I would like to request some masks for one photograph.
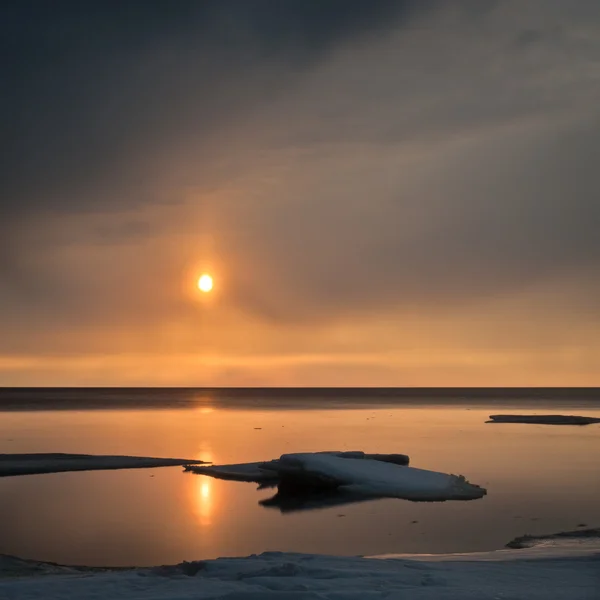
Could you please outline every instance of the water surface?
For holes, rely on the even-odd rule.
[[[538,534],[573,529],[582,524],[600,527],[599,424],[582,427],[484,423],[490,413],[517,411],[526,414],[556,412],[600,416],[600,393],[592,392],[443,391],[436,392],[329,390],[280,391],[110,390],[0,390],[0,452],[58,452],[180,457],[224,463],[270,459],[286,452],[360,449],[370,452],[409,453],[413,466],[460,474],[488,489],[488,497],[472,502],[418,503],[391,499],[287,515],[259,505],[257,501],[274,495],[274,490],[257,490],[254,484],[226,482],[182,472],[182,468],[51,474],[0,479],[0,552],[43,560],[92,565],[147,565],[221,556],[244,555],[270,550],[343,554],[433,553],[493,550],[523,533]]]

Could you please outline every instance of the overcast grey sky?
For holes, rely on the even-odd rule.
[[[469,1],[227,0],[196,2],[14,2],[1,7],[3,92],[0,101],[4,150],[0,172],[0,384],[341,385],[599,385],[600,337],[600,182],[596,157],[600,155],[600,4],[592,0]],[[215,293],[207,300],[193,291],[196,276],[207,269],[215,277]]]

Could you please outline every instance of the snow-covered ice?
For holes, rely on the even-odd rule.
[[[164,458],[75,454],[53,453],[36,453],[32,454],[0,454],[0,476],[10,476],[51,473],[71,471],[104,470],[144,468],[187,465],[193,463],[200,464],[204,461],[175,458]]]
[[[77,569],[40,565],[32,576],[33,566],[24,565],[20,573],[17,559],[3,559],[11,562],[10,572],[2,578],[2,557],[0,557],[0,599],[5,600],[64,600],[74,598],[82,600],[206,600],[210,599],[233,600],[529,600],[592,600],[600,597],[600,546],[572,556],[563,549],[502,550],[494,561],[491,553],[459,555],[366,558],[325,556],[271,552],[245,558],[223,558],[165,567],[100,572],[96,569]]]
[[[538,548],[543,547],[548,548],[555,547],[584,548],[589,545],[597,544],[600,539],[600,528],[590,528],[586,529],[578,529],[574,531],[561,532],[548,535],[526,535],[518,537],[507,544],[507,548],[525,549],[526,548]]]
[[[464,477],[389,463],[379,461],[338,457],[324,454],[314,454],[309,453],[283,455],[274,467],[281,476],[295,478],[306,478],[311,481],[315,479],[344,491],[367,496],[398,498],[414,500],[466,500],[480,498],[486,494],[486,490],[467,481]]]
[[[268,461],[223,465],[197,466],[187,466],[186,471],[210,476],[219,479],[266,484],[271,483],[276,483],[280,478],[276,468],[281,459],[275,459]],[[314,454],[321,455],[330,455],[342,458],[362,459],[380,461],[400,465],[409,465],[409,456],[402,454],[370,454],[359,451],[322,451]]]
[[[301,491],[305,489],[327,489],[346,494],[345,498],[330,499],[334,504],[358,501],[363,498],[397,498],[420,501],[467,500],[482,498],[486,493],[485,489],[467,481],[465,477],[406,466],[378,458],[374,459],[368,456],[398,457],[404,455],[366,455],[362,453],[345,453],[322,452],[286,454],[275,460],[262,463],[201,467],[187,467],[193,472],[222,478],[248,481],[277,483],[281,490]]]

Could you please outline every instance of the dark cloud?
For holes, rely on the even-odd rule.
[[[4,225],[13,213],[35,210],[103,210],[159,200],[152,190],[157,167],[176,143],[204,137],[240,118],[256,104],[290,83],[294,73],[314,63],[339,42],[384,30],[418,3],[409,1],[297,0],[217,0],[169,2],[165,0],[94,1],[82,2],[63,0],[52,2],[15,0],[3,4],[0,31],[3,81],[0,114],[4,156],[0,173],[0,212]],[[198,156],[199,168],[206,156]]]

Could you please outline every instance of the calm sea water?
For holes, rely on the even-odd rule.
[[[346,554],[467,552],[500,548],[514,536],[572,529],[583,524],[600,527],[600,426],[572,427],[484,423],[494,412],[565,413],[600,416],[600,390],[46,390],[0,390],[0,453],[45,452],[116,454],[191,458],[223,463],[270,459],[287,452],[341,449],[408,453],[413,466],[461,474],[488,489],[488,497],[472,502],[419,503],[387,500],[288,514],[258,504],[275,490],[257,490],[255,485],[221,481],[186,473],[180,468],[51,474],[0,478],[0,553],[51,561],[92,565],[147,565],[221,556],[244,555],[270,550]]]

